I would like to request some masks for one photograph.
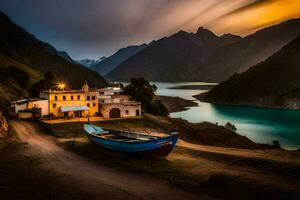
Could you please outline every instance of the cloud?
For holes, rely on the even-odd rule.
[[[0,9],[7,13],[17,24],[19,24],[42,40],[49,42],[59,49],[65,50],[72,56],[76,58],[93,57],[97,58],[103,55],[109,55],[120,48],[125,46],[147,42],[172,34],[182,29],[188,31],[194,31],[200,26],[205,26],[220,34],[231,32],[238,34],[246,34],[264,26],[293,17],[299,16],[299,0],[265,0],[261,1],[253,0],[42,0],[1,0]]]

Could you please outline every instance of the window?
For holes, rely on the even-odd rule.
[[[87,107],[90,107],[90,103],[87,103]]]
[[[96,103],[93,103],[93,107],[97,106],[96,105]]]
[[[58,99],[57,95],[56,97],[55,95],[55,101],[59,100]]]
[[[90,100],[90,96],[87,96],[87,100]]]
[[[92,100],[96,100],[96,96],[92,96]]]
[[[71,96],[71,100],[73,100],[73,96]]]
[[[63,96],[63,100],[65,101],[66,100],[66,96]]]
[[[126,113],[127,116],[129,113],[129,111],[128,110],[125,111]]]
[[[53,105],[53,108],[57,108],[55,107],[57,106],[55,102]]]
[[[78,100],[80,100],[80,95],[78,95]]]

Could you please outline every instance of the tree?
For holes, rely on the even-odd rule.
[[[157,100],[155,100],[155,92],[157,89],[156,85],[151,85],[148,81],[143,78],[134,78],[130,80],[130,84],[125,87],[124,90],[124,94],[130,96],[132,100],[138,101],[142,103],[142,107],[143,111],[149,113],[163,116],[168,115],[168,111],[167,110],[161,102]]]
[[[47,90],[54,87],[55,82],[58,78],[58,74],[55,72],[49,71],[44,74],[44,79],[43,79],[36,83],[32,86],[30,91],[31,95],[31,96],[38,97],[41,90]]]

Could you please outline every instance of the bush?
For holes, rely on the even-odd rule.
[[[225,128],[226,128],[232,131],[236,131],[237,129],[234,124],[233,124],[229,122],[227,122],[225,126]]]
[[[30,92],[31,96],[36,97],[38,97],[41,90],[47,90],[54,87],[54,83],[58,78],[58,77],[57,73],[49,71],[44,74],[44,79],[36,83],[31,87]]]
[[[272,141],[273,144],[272,145],[274,148],[279,149],[281,148],[280,142],[277,140]]]

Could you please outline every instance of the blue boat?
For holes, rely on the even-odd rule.
[[[89,124],[85,124],[84,129],[87,136],[91,141],[97,145],[107,149],[116,151],[123,152],[140,155],[148,157],[165,157],[169,155],[175,146],[179,136],[177,132],[169,134],[158,134],[154,135],[145,133],[138,133],[134,132],[113,130],[109,129],[105,129],[101,127]]]

